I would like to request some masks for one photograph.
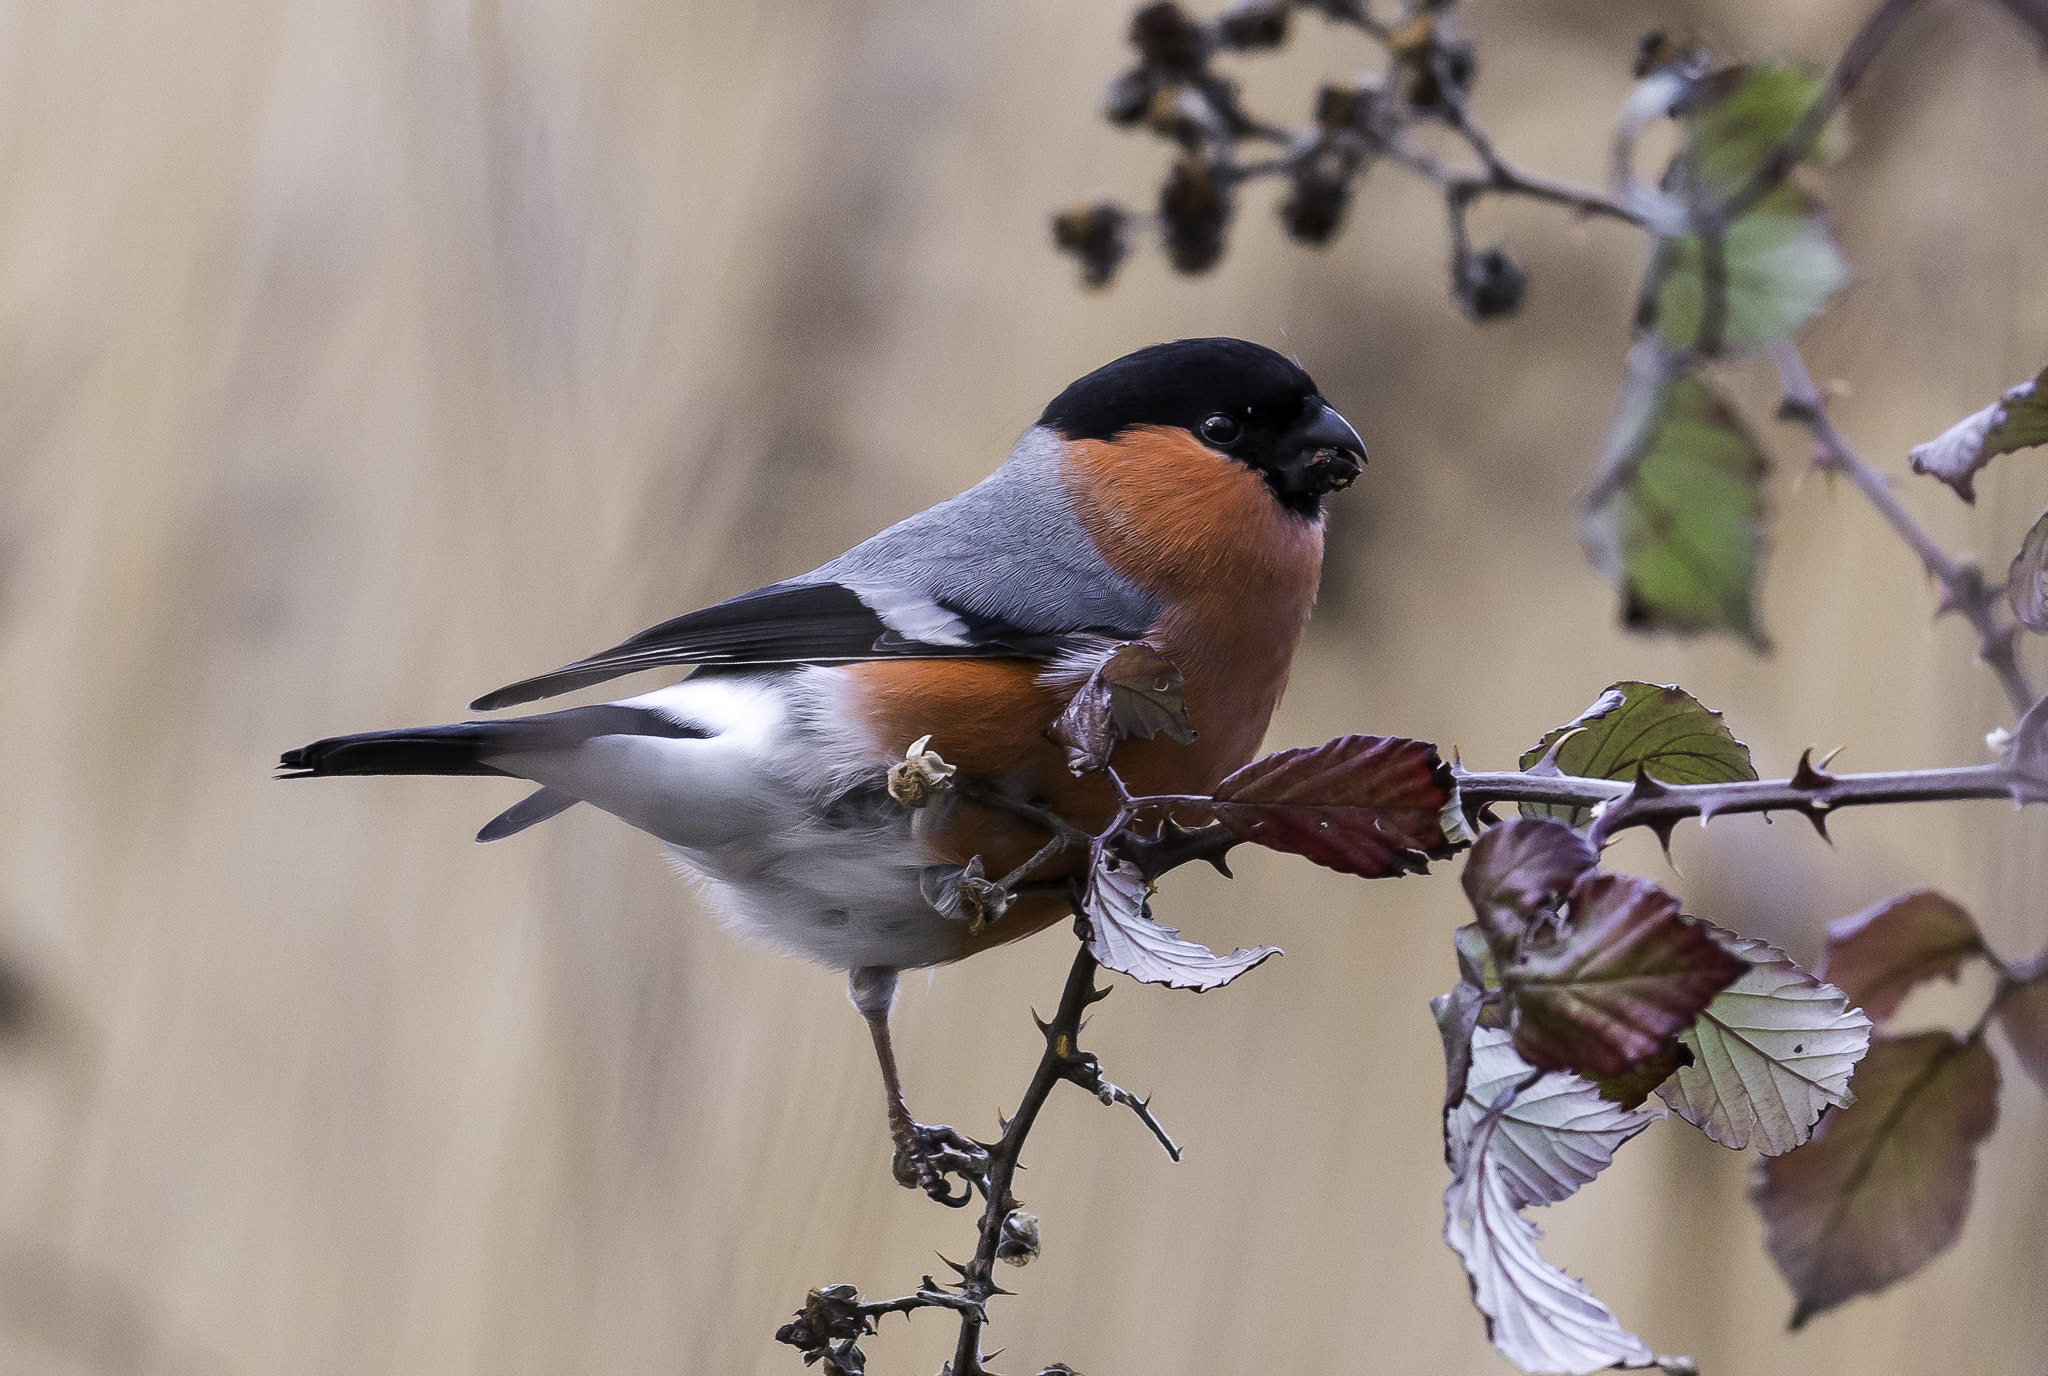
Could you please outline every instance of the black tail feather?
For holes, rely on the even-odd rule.
[[[502,775],[506,772],[484,763],[482,758],[487,742],[503,748],[505,744],[502,734],[492,743],[488,727],[499,723],[453,725],[347,735],[321,740],[281,755],[282,777],[294,778],[339,775]]]
[[[710,732],[650,708],[610,703],[509,720],[472,722],[332,737],[283,754],[279,762],[285,778],[339,775],[507,775],[506,771],[485,762],[486,757],[512,752],[572,748],[598,735],[648,735],[672,738],[706,738]]]

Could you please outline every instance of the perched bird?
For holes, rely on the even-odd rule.
[[[1151,346],[1095,370],[1061,391],[990,477],[809,572],[660,624],[609,650],[485,695],[471,709],[498,710],[663,665],[698,666],[683,682],[622,701],[531,716],[332,737],[282,755],[287,777],[364,774],[513,775],[542,787],[486,825],[477,839],[499,840],[586,801],[657,837],[706,881],[705,891],[728,925],[761,942],[849,972],[851,997],[873,1031],[900,1166],[937,1197],[947,1196],[928,1158],[937,1132],[912,1120],[899,1085],[887,1024],[900,970],[944,964],[1044,928],[1072,911],[1065,885],[1036,885],[992,923],[965,920],[956,898],[965,866],[1005,876],[1048,843],[1044,825],[996,805],[991,795],[1048,808],[1090,833],[1105,825],[1117,802],[1104,772],[1075,776],[1047,731],[1076,689],[1118,644],[1142,640],[1180,670],[1193,741],[1131,738],[1118,742],[1110,763],[1135,792],[1203,794],[1254,756],[1281,695],[1321,574],[1325,497],[1360,474],[1366,447],[1296,363],[1252,342],[1212,337]],[[914,811],[888,795],[886,771],[927,735],[930,749],[978,785],[979,801],[953,789]]]

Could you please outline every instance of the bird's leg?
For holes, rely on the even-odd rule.
[[[911,1117],[901,1085],[888,1020],[897,984],[897,971],[887,967],[862,967],[849,974],[849,997],[868,1022],[882,1076],[890,1134],[896,1150],[892,1167],[896,1179],[907,1188],[921,1188],[929,1197],[950,1207],[963,1207],[973,1198],[973,1183],[986,1170],[987,1150],[948,1126],[919,1124]],[[969,1182],[955,1195],[945,1182],[947,1174],[958,1174]]]

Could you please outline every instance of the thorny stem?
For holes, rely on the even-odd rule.
[[[1601,810],[1596,832],[1603,840],[1631,827],[1645,826],[1664,834],[1682,818],[1779,811],[1799,812],[1823,827],[1825,814],[1842,807],[1927,801],[2005,798],[2020,801],[2048,801],[2048,780],[2038,780],[2003,763],[1953,768],[1829,775],[1803,763],[1802,773],[1794,778],[1706,784],[1659,784],[1640,775],[1634,783],[1569,775],[1455,770],[1461,799],[1469,809],[1490,803],[1535,803]]]
[[[1804,425],[1815,442],[1817,467],[1849,477],[1920,560],[1929,576],[1941,582],[1943,593],[1937,615],[1955,612],[1966,618],[1979,634],[1978,658],[1993,669],[2016,713],[2023,714],[2035,703],[2035,693],[2017,655],[2018,626],[1999,617],[2000,591],[1988,584],[1976,563],[1958,559],[1945,552],[1896,498],[1885,475],[1860,457],[1839,434],[1826,414],[1824,400],[1813,383],[1795,344],[1784,340],[1773,351],[1783,395],[1779,413],[1781,418]]]
[[[1040,1109],[1056,1083],[1068,1077],[1084,1010],[1107,991],[1097,991],[1092,982],[1098,963],[1084,944],[1077,952],[1053,1020],[1044,1026],[1045,1050],[1015,1113],[990,1151],[984,1189],[987,1203],[979,1225],[979,1242],[973,1259],[962,1270],[959,1294],[973,1306],[961,1309],[961,1325],[951,1369],[952,1376],[986,1376],[980,1346],[986,1300],[1000,1292],[992,1277],[1004,1220],[1018,1204],[1009,1191],[1022,1150]]]

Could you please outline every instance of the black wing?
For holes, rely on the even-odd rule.
[[[947,637],[946,643],[916,640],[893,629],[854,590],[835,582],[777,584],[661,623],[612,648],[549,673],[511,684],[473,701],[472,710],[495,710],[574,690],[640,670],[670,665],[757,665],[848,662],[895,657],[1048,657],[1070,642],[1070,636],[1020,630],[983,617],[950,613],[967,634]]]

